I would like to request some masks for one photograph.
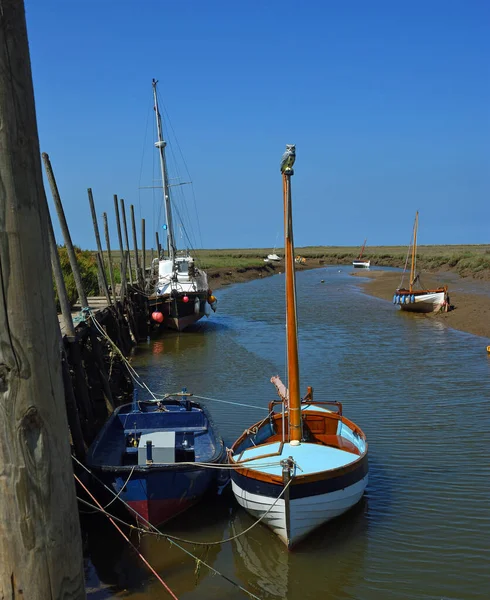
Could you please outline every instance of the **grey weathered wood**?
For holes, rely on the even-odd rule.
[[[84,460],[86,453],[86,447],[84,443],[83,435],[72,382],[70,374],[69,366],[65,350],[63,348],[61,357],[62,363],[62,373],[67,411],[68,422],[73,444],[74,453],[79,460]]]
[[[85,456],[86,449],[84,443],[82,430],[68,365],[67,357],[63,344],[63,340],[61,330],[59,330],[61,359],[63,380],[68,421],[73,443],[74,450],[77,457],[82,461]],[[53,228],[51,219],[48,211],[47,217],[48,221],[48,234],[51,260],[51,264],[54,276],[64,324],[64,333],[74,344],[76,334],[71,313],[71,309],[66,290]]]
[[[112,302],[108,287],[105,273],[104,266],[102,259],[99,253],[95,256],[97,257],[98,269],[99,274],[99,278],[102,284],[104,294],[105,294],[108,304],[111,306]]]
[[[132,226],[133,244],[135,256],[136,279],[141,289],[141,276],[139,258],[137,240],[134,211],[134,206],[130,204],[131,224]]]
[[[123,221],[123,225],[125,237],[125,243],[127,252],[129,269],[129,276],[130,284],[133,285],[132,266],[130,252],[128,233],[125,208],[124,200],[122,199],[120,200],[121,206],[121,210]]]
[[[0,336],[0,598],[7,600],[83,600],[85,596],[81,541],[70,452],[59,345],[59,335],[50,267],[46,197],[44,193],[24,8],[22,0],[0,0]]]
[[[118,200],[117,195],[114,195],[114,206],[116,222],[118,238],[120,253],[120,261],[121,283],[121,302],[123,298],[123,287],[125,290],[126,284],[126,274],[127,270],[124,261],[127,260],[127,256],[124,250],[121,227],[119,211]],[[123,270],[125,274],[123,279]]]
[[[58,216],[68,256],[74,277],[77,290],[82,308],[87,307],[87,299],[75,253],[61,200],[49,157],[47,153],[43,153],[42,156],[47,176],[50,186],[55,206]]]
[[[141,225],[142,227],[142,263],[142,274],[143,292],[146,288],[146,242],[145,237],[146,239],[145,224],[145,219],[142,219]]]
[[[48,211],[48,235],[52,270],[54,275],[62,316],[64,323],[64,333],[68,336],[75,337],[75,330],[72,317],[70,304],[68,299],[56,242],[51,218]]]
[[[97,252],[100,259],[102,266],[102,270],[99,266],[98,275],[99,290],[106,293],[107,285],[107,281],[105,273],[104,262],[104,258],[100,236],[99,232],[98,223],[92,189],[88,188],[87,190],[93,225],[97,248]]]
[[[115,306],[117,302],[115,283],[112,260],[109,231],[108,224],[107,213],[104,211],[103,216],[104,228],[106,243],[108,263],[110,282],[111,282],[112,294],[114,301]]]

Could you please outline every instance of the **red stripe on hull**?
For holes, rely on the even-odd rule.
[[[165,499],[163,500],[156,500],[146,501],[148,500],[132,501],[128,502],[129,506],[139,514],[144,519],[153,525],[158,526],[190,508],[196,502],[191,500],[171,499]]]

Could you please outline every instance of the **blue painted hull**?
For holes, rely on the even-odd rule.
[[[163,401],[158,405],[151,403],[140,403],[122,406],[114,412],[92,445],[87,456],[87,463],[94,473],[117,493],[121,500],[137,513],[141,522],[157,526],[181,513],[196,503],[216,485],[220,469],[201,466],[201,463],[220,465],[225,459],[225,449],[221,437],[216,433],[210,416],[204,407],[194,402]],[[142,460],[141,444],[137,448],[137,443],[142,435],[156,439],[160,433],[170,433],[175,442],[172,448],[173,456],[167,463],[147,461],[145,448],[142,448],[146,460]]]

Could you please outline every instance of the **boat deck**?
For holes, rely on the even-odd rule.
[[[245,450],[240,458],[240,462],[247,460],[246,467],[254,470],[261,471],[268,474],[282,476],[282,470],[280,460],[292,457],[297,464],[298,468],[297,474],[306,475],[342,467],[351,464],[359,458],[359,454],[348,450],[330,446],[302,442],[299,446],[292,446],[288,443],[284,443],[281,454],[279,454],[281,442],[272,442],[274,443],[249,448]]]

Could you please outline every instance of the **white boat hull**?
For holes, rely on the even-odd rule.
[[[286,500],[255,494],[241,488],[236,482],[232,480],[232,488],[238,503],[257,519],[263,517],[262,522],[270,527],[288,548],[295,545],[315,529],[347,511],[359,502],[363,495],[368,482],[368,474],[363,479],[343,489],[318,495]],[[287,522],[286,505],[289,501],[289,525]]]
[[[412,312],[426,313],[433,312],[440,310],[445,301],[445,292],[435,292],[437,293],[418,294],[414,295],[414,301],[399,303],[401,310]]]
[[[370,268],[370,261],[354,260],[353,263],[352,262],[354,268]]]

